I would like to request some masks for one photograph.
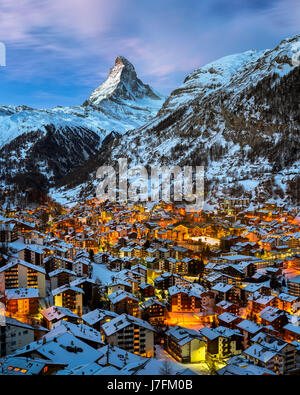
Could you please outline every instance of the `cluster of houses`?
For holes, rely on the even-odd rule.
[[[103,375],[108,374],[163,374],[171,369],[174,374],[195,374],[200,368],[208,374],[263,374],[295,374],[300,367],[300,222],[297,211],[269,203],[258,209],[247,208],[247,202],[220,201],[219,207],[214,212],[187,213],[181,205],[162,203],[135,203],[122,205],[92,200],[55,213],[50,203],[28,210],[2,208],[0,214],[0,374],[42,375],[57,374]],[[165,367],[164,354],[168,354],[171,366]]]

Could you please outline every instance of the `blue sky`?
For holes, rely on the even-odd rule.
[[[275,47],[281,40],[300,33],[300,0],[121,0],[0,0],[0,41],[6,45],[7,55],[7,67],[0,67],[0,104],[25,105],[39,108],[60,105],[79,105],[88,98],[92,90],[105,80],[110,69],[118,55],[123,55],[135,65],[138,74],[141,79],[166,95],[181,84],[188,73],[205,64],[226,55],[251,49],[263,49]]]

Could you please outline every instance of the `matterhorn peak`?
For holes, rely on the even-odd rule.
[[[115,63],[115,67],[123,66],[124,67],[128,70],[136,71],[135,70],[135,69],[131,62],[126,59],[126,58],[122,56],[118,56],[116,59]]]
[[[117,103],[132,102],[137,102],[144,99],[161,100],[162,98],[151,89],[149,85],[145,85],[138,77],[134,67],[131,62],[122,56],[118,56],[115,61],[115,65],[110,70],[107,80],[98,87],[91,95],[88,102],[89,103],[95,106],[99,106],[104,101],[109,100]]]

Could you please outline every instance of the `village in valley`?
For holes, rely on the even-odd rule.
[[[67,208],[49,199],[28,209],[4,202],[0,208],[0,374],[27,375],[287,375],[300,374],[300,219],[298,210],[270,200],[254,208],[247,199],[220,199],[213,210],[189,213],[182,204],[161,202],[135,202],[124,204],[92,199]]]

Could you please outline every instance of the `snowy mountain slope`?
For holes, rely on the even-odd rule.
[[[206,178],[207,198],[213,200],[220,196],[248,196],[255,201],[272,197],[276,199],[290,199],[295,203],[300,204],[295,186],[298,182],[300,158],[299,151],[300,113],[300,67],[293,62],[296,47],[299,46],[300,36],[282,41],[274,50],[254,51],[228,56],[199,69],[189,75],[182,86],[174,91],[166,101],[157,115],[143,126],[120,137],[110,145],[110,152],[91,159],[99,167],[102,158],[112,163],[125,155],[133,164],[182,165],[204,165],[206,169]],[[81,172],[76,185],[82,183],[82,191],[93,191],[93,175],[90,184],[84,181],[88,175]],[[90,162],[87,166],[91,172],[93,166]],[[75,173],[72,180],[76,180]]]
[[[85,128],[91,130],[96,133],[102,138],[113,130],[122,133],[140,126],[156,115],[164,101],[164,97],[154,92],[148,85],[144,85],[141,80],[138,79],[133,65],[123,57],[118,57],[116,61],[116,65],[112,68],[107,80],[94,91],[89,100],[84,103],[84,105],[75,107],[59,107],[48,110],[38,110],[23,106],[14,107],[10,106],[0,106],[0,147],[14,139],[21,134],[39,130],[45,130],[45,126],[52,125],[57,129],[63,129],[67,127]],[[118,75],[115,75],[118,69]]]
[[[118,57],[115,65],[111,70],[107,80],[94,91],[89,99],[82,106],[72,107],[60,107],[38,110],[23,106],[14,107],[10,106],[0,106],[0,182],[7,184],[15,181],[15,176],[24,172],[39,172],[46,177],[51,186],[58,182],[60,178],[73,168],[80,165],[91,156],[97,153],[103,141],[114,132],[118,135],[140,126],[154,117],[165,99],[155,92],[138,78],[133,65],[123,57]]]

